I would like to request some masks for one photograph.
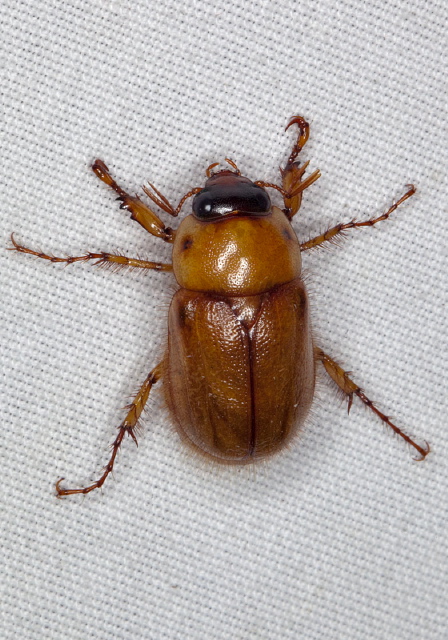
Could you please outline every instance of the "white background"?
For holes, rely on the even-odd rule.
[[[342,246],[304,256],[318,342],[351,371],[369,395],[405,429],[432,444],[433,453],[422,463],[371,414],[355,401],[351,416],[321,375],[317,402],[299,443],[259,469],[215,468],[187,455],[170,423],[159,388],[150,399],[139,449],[126,440],[113,479],[87,497],[55,498],[54,481],[64,475],[69,486],[82,486],[98,476],[123,413],[120,409],[164,352],[167,307],[175,285],[169,273],[112,273],[86,265],[59,266],[1,249],[1,521],[0,635],[4,639],[321,639],[441,640],[448,637],[447,308],[447,266],[446,3],[426,1],[181,1],[3,0],[1,15],[1,244],[6,247],[11,230],[26,244],[57,254],[117,250],[155,260],[169,260],[169,247],[134,224],[88,168],[95,156],[103,159],[131,192],[150,179],[174,204],[189,188],[203,184],[205,166],[230,155],[250,178],[276,182],[295,135],[282,131],[291,115],[302,114],[311,122],[311,140],[302,154],[323,177],[308,190],[294,226],[303,240],[338,222],[380,214],[414,181],[419,192],[385,224],[351,233]]]

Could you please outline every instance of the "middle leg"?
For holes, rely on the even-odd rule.
[[[416,189],[414,185],[408,185],[408,191],[383,214],[375,218],[372,218],[362,222],[357,222],[354,220],[348,223],[336,225],[336,226],[329,229],[322,234],[300,244],[301,251],[309,250],[321,246],[324,242],[334,243],[336,238],[344,236],[344,231],[355,228],[370,227],[382,221],[387,220],[392,213],[404,202],[409,198],[416,193]]]
[[[71,264],[75,262],[86,262],[90,260],[95,260],[94,264],[98,266],[110,266],[118,268],[122,267],[148,269],[160,271],[172,271],[172,265],[168,263],[161,263],[131,258],[121,255],[112,254],[104,252],[96,253],[89,252],[81,256],[74,256],[60,257],[33,250],[16,242],[13,234],[11,234],[11,239],[13,246],[8,249],[15,250],[20,253],[25,253],[55,263],[62,263]]]

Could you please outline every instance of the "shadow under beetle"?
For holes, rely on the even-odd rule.
[[[268,457],[284,447],[303,425],[313,401],[317,363],[321,363],[332,380],[348,399],[348,411],[355,395],[398,435],[418,451],[420,461],[430,452],[429,445],[420,446],[380,411],[341,367],[314,342],[310,326],[308,298],[301,274],[301,253],[330,242],[349,229],[371,226],[388,218],[396,208],[416,192],[413,185],[408,185],[408,191],[382,215],[365,221],[340,224],[301,244],[290,222],[301,206],[302,193],[320,177],[318,169],[304,179],[308,162],[302,165],[295,160],[309,138],[309,124],[297,115],[287,125],[298,125],[299,133],[285,167],[281,171],[281,185],[251,180],[242,176],[234,161],[225,159],[231,168],[213,172],[218,163],[208,166],[206,186],[192,189],[180,201],[176,208],[151,184],[143,189],[152,202],[169,215],[176,217],[187,199],[193,196],[192,211],[175,230],[165,226],[159,216],[138,197],[130,195],[117,184],[103,161],[97,159],[92,167],[95,174],[118,194],[121,205],[146,231],[173,245],[172,264],[146,261],[102,252],[62,258],[35,251],[21,245],[11,236],[14,250],[54,262],[72,263],[93,260],[98,265],[112,265],[173,272],[179,287],[171,302],[168,319],[168,344],[164,360],[151,370],[131,404],[112,447],[111,457],[100,478],[87,487],[75,489],[63,488],[60,480],[55,484],[58,496],[89,492],[101,486],[112,471],[119,448],[127,433],[137,444],[135,431],[153,385],[162,378],[167,403],[178,432],[185,442],[198,452],[220,463],[245,464]],[[275,189],[283,196],[284,208],[272,207],[267,188]]]

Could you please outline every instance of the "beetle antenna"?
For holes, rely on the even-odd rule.
[[[241,175],[241,172],[238,167],[236,163],[232,160],[228,158],[225,158],[225,161],[233,168],[234,168],[237,174],[237,175]]]
[[[209,178],[216,173],[220,173],[218,172],[214,172],[211,170],[220,164],[219,162],[216,162],[209,165],[206,170],[206,177]],[[225,158],[225,160],[235,171],[238,176],[241,176],[241,172],[238,167],[236,163],[232,160],[228,158]]]
[[[287,197],[291,195],[284,189],[278,185],[259,180],[258,180],[254,182],[254,184],[263,188],[272,188],[276,190],[280,193],[285,197]]]
[[[206,177],[209,178],[212,176],[212,169],[220,164],[218,163],[220,162],[216,162],[211,164],[207,167],[205,174],[206,172]]]

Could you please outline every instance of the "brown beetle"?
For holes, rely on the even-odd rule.
[[[172,264],[156,263],[105,253],[88,253],[82,256],[61,258],[37,252],[18,244],[12,236],[13,249],[55,262],[71,262],[94,260],[100,265],[109,263],[137,268],[173,271],[179,287],[171,302],[168,323],[168,344],[164,360],[150,372],[132,403],[113,443],[111,457],[99,480],[82,489],[63,489],[59,480],[56,486],[58,495],[84,494],[101,487],[112,470],[118,450],[126,433],[136,441],[135,430],[153,385],[162,377],[168,406],[181,438],[197,451],[220,463],[245,464],[270,456],[285,446],[304,423],[314,396],[316,362],[320,361],[331,378],[347,397],[349,411],[355,395],[397,434],[418,451],[421,460],[428,454],[430,445],[420,446],[380,412],[340,366],[314,343],[310,326],[307,294],[301,275],[301,253],[331,241],[348,229],[370,226],[387,219],[398,206],[416,192],[413,186],[383,215],[366,221],[341,224],[310,240],[300,244],[290,222],[300,208],[303,191],[321,177],[318,170],[303,180],[308,163],[301,165],[295,160],[309,137],[309,124],[297,115],[287,125],[298,124],[299,135],[282,174],[282,186],[260,181],[253,182],[241,175],[235,163],[227,159],[231,169],[212,172],[218,162],[208,167],[205,188],[194,188],[183,197],[175,209],[153,185],[143,190],[155,204],[171,216],[177,216],[187,198],[194,195],[192,211],[175,231],[165,226],[159,217],[137,197],[129,195],[114,180],[104,162],[96,160],[92,168],[96,175],[116,192],[123,208],[150,233],[173,244]],[[267,187],[280,191],[284,202],[284,209],[271,205]]]

